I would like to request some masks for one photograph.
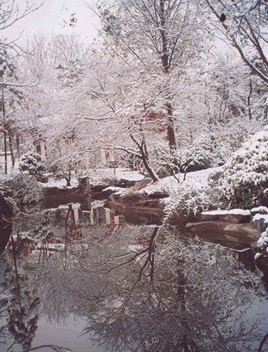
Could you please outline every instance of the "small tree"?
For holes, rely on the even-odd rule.
[[[19,170],[26,173],[30,175],[33,175],[39,178],[45,170],[45,165],[41,158],[41,156],[37,153],[30,152],[23,155],[20,160],[19,166]]]

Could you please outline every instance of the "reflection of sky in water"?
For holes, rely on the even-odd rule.
[[[79,336],[83,330],[85,326],[85,322],[81,319],[71,320],[62,325],[56,324],[47,323],[45,319],[41,318],[38,322],[38,328],[36,332],[35,338],[33,339],[32,348],[38,346],[51,344],[71,349],[74,352],[103,352],[106,350],[92,346],[92,343],[87,341],[88,335]],[[0,352],[6,352],[9,346],[12,344],[13,340],[8,340],[8,345],[0,345]],[[12,347],[12,352],[22,352],[22,347],[17,344]],[[51,348],[43,348],[39,351],[46,352],[52,352]],[[0,326],[5,325],[5,320],[1,318],[0,322]]]
[[[38,345],[50,343],[51,344],[56,344],[60,346],[65,346],[70,348],[75,352],[82,352],[86,351],[91,352],[99,352],[104,350],[91,346],[93,345],[86,340],[87,336],[79,336],[81,333],[86,323],[81,319],[76,321],[72,321],[68,323],[63,326],[58,326],[46,323],[45,319],[40,319],[38,324],[38,328],[35,339],[33,341],[33,346]]]

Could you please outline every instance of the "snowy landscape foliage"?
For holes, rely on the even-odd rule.
[[[25,174],[19,173],[12,178],[4,182],[4,186],[6,190],[4,195],[11,198],[15,201],[16,205],[13,206],[14,209],[17,206],[20,211],[27,212],[32,212],[39,211],[43,207],[44,195],[44,190],[37,180],[34,176]]]
[[[28,173],[30,175],[38,175],[42,174],[45,170],[45,164],[42,159],[40,154],[32,152],[31,152],[24,154],[20,159],[19,166],[19,170],[22,172]]]
[[[223,167],[223,171],[219,180],[219,190],[221,198],[225,206],[229,208],[239,207],[244,209],[251,208],[254,206],[267,205],[268,201],[267,193],[268,189],[268,128],[264,128],[264,130],[256,133],[236,152],[232,156]]]

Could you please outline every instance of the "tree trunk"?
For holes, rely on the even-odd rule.
[[[4,87],[2,87],[2,110],[3,120],[4,136],[4,147],[5,163],[5,174],[7,174],[7,138],[6,134],[5,117],[5,109],[4,92]]]
[[[4,129],[4,152],[5,164],[4,162],[5,168],[5,174],[7,174],[7,139],[6,132]]]
[[[174,127],[173,115],[173,111],[172,106],[170,103],[166,103],[168,119],[167,124],[167,132],[169,144],[171,154],[174,155],[177,147],[176,142]]]
[[[66,186],[68,187],[71,186],[71,182],[70,184],[71,180],[71,171],[69,166],[68,176],[67,174],[65,177],[67,184]]]
[[[9,126],[8,130],[9,142],[9,146],[11,155],[12,165],[12,169],[14,169],[15,161],[13,149],[12,136],[11,130]]]
[[[20,146],[19,137],[20,136],[16,135],[16,140],[17,154],[18,158],[20,158]]]
[[[132,134],[130,134],[131,139],[132,139],[137,146],[140,151],[142,160],[143,160],[144,165],[150,176],[153,180],[154,182],[159,180],[158,176],[150,165],[148,158],[148,154],[146,145],[144,137],[143,138],[141,143],[140,143],[136,140]]]
[[[166,19],[165,0],[160,0],[160,19],[161,29],[160,29],[162,45],[162,51],[161,56],[162,64],[164,72],[168,75],[169,73],[170,62],[170,58],[168,54],[168,45],[166,29]],[[176,148],[177,148],[176,143],[175,133],[174,130],[173,113],[173,109],[171,103],[167,100],[169,100],[169,97],[167,97],[166,107],[167,111],[167,135],[171,154],[174,156]]]
[[[249,93],[247,100],[248,104],[248,110],[249,120],[252,120],[252,115],[251,102],[251,98],[253,90],[252,83],[252,77],[250,74],[250,78],[249,87],[250,88]]]

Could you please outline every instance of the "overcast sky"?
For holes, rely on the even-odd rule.
[[[10,40],[15,40],[22,32],[21,39],[22,40],[31,35],[44,33],[51,34],[58,34],[62,33],[67,34],[76,33],[82,36],[86,40],[92,40],[96,34],[93,23],[97,24],[96,18],[94,19],[92,14],[85,4],[85,0],[44,0],[44,5],[40,8],[19,21],[6,30],[1,31],[1,35],[8,38]],[[77,18],[77,23],[75,29],[67,25],[64,26],[64,20],[68,22],[71,13],[75,13],[75,17]],[[24,0],[17,0],[18,4],[23,3]],[[40,3],[41,0],[36,0]]]

